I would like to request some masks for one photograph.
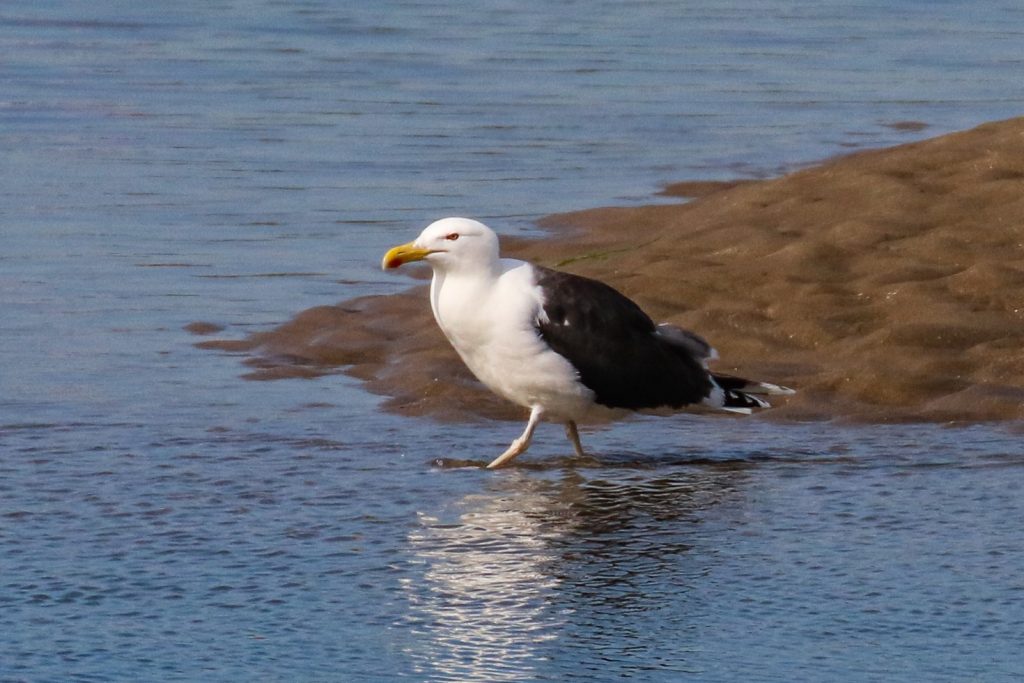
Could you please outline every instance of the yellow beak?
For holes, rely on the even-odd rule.
[[[417,247],[412,242],[402,245],[396,246],[387,251],[382,260],[382,269],[386,270],[396,268],[406,263],[422,260],[434,251]]]

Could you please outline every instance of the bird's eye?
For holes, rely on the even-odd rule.
[[[459,239],[460,235],[457,233],[451,233],[447,235],[446,235],[445,239],[450,241],[454,241]]]

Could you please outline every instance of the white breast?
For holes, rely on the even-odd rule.
[[[536,284],[531,266],[521,261],[503,260],[500,274],[495,277],[476,274],[435,274],[431,289],[431,302],[436,320],[444,333],[466,364],[479,380],[500,396],[525,407],[541,405],[552,418],[581,420],[593,406],[593,393],[578,381],[578,374],[569,362],[546,345],[537,332],[535,322],[542,309],[541,293]]]

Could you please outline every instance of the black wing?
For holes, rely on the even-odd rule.
[[[659,335],[653,322],[635,303],[608,285],[591,279],[536,266],[538,283],[544,294],[543,316],[536,323],[539,334],[552,349],[567,359],[578,371],[583,384],[595,393],[597,403],[608,407],[634,409],[669,407],[677,408],[700,401],[708,395],[712,386],[709,376],[691,345],[675,344],[663,335]]]

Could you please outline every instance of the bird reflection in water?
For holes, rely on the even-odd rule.
[[[420,672],[462,681],[489,681],[520,680],[531,671],[539,644],[557,637],[562,617],[549,611],[548,604],[557,588],[557,579],[545,573],[543,568],[557,558],[548,549],[540,522],[526,511],[543,508],[548,502],[544,494],[523,482],[513,496],[473,494],[458,503],[463,510],[455,524],[444,524],[428,515],[420,515],[420,525],[408,537],[415,556],[426,563],[422,585],[407,584],[411,610],[427,643],[418,642],[416,650],[410,653]]]
[[[415,644],[408,653],[420,673],[444,680],[473,681],[521,680],[567,672],[569,666],[578,675],[592,665],[595,673],[609,674],[610,662],[635,660],[637,649],[659,650],[654,658],[684,672],[692,610],[700,608],[687,593],[706,573],[711,557],[689,551],[707,537],[703,522],[709,510],[728,500],[738,500],[748,464],[716,464],[673,466],[653,472],[632,467],[601,469],[601,478],[587,478],[574,468],[541,472],[512,472],[491,484],[487,492],[469,495],[457,503],[457,518],[447,523],[424,514],[408,539],[413,552],[424,564],[422,582],[405,581]]]

